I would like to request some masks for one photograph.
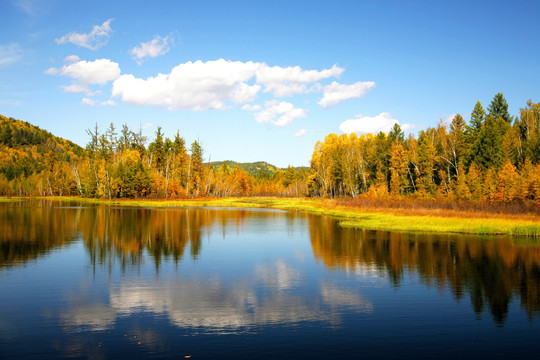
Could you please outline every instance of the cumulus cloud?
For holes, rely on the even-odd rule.
[[[251,85],[247,83],[253,76],[259,64],[252,62],[231,61],[221,59],[205,62],[200,61],[183,63],[173,68],[170,74],[161,74],[145,79],[137,78],[130,74],[121,76],[113,82],[112,97],[120,97],[123,102],[135,105],[146,105],[163,106],[171,110],[182,109],[192,110],[225,109],[227,102],[242,104],[252,101],[260,90],[261,86],[256,84]]]
[[[320,71],[316,70],[304,70],[298,66],[291,67],[269,66],[265,64],[261,64],[256,74],[257,79],[257,83],[263,84],[265,87],[263,91],[272,94],[277,97],[284,97],[307,92],[309,90],[306,84],[313,83],[331,77],[338,77],[343,73],[344,69],[334,64],[331,69],[325,69]]]
[[[355,119],[349,119],[340,124],[339,129],[344,133],[351,134],[349,133],[366,134],[368,133],[375,134],[382,132],[388,133],[395,124],[399,124],[398,120],[394,119],[388,112],[384,112],[376,116],[372,117],[357,115]],[[400,127],[405,131],[408,130],[414,126],[408,124],[404,124]]]
[[[293,104],[288,102],[279,102],[276,100],[265,102],[265,109],[255,114],[255,120],[260,123],[265,122],[270,122],[276,125],[281,127],[290,125],[295,119],[300,118],[306,117],[306,110],[301,108],[295,108]]]
[[[104,84],[117,78],[120,76],[120,69],[117,63],[107,59],[98,59],[94,61],[86,61],[84,60],[66,65],[61,68],[50,68],[44,72],[50,75],[62,75],[70,77],[79,81],[82,86],[94,84]]]
[[[245,104],[253,100],[261,90],[279,97],[314,91],[321,91],[322,87],[317,81],[340,75],[345,70],[337,65],[325,70],[304,70],[298,66],[292,67],[269,66],[265,63],[232,61],[221,59],[213,61],[197,61],[180,64],[173,68],[169,74],[160,74],[145,79],[129,74],[123,75],[114,81],[112,92],[113,97],[119,97],[124,102],[131,104],[144,106],[146,105],[161,106],[171,110],[182,109],[193,110],[224,109],[228,107],[227,103]],[[260,105],[244,105],[242,109],[248,111],[261,111]]]
[[[247,111],[252,111],[252,112],[261,110],[263,108],[259,105],[255,105],[248,104],[244,105],[243,105],[241,109]]]
[[[12,65],[18,61],[22,58],[22,51],[19,45],[15,43],[12,43],[4,45],[0,45],[0,68],[6,68]]]
[[[95,101],[89,98],[84,98],[81,100],[81,104],[84,105],[94,106],[95,105]]]
[[[324,108],[330,107],[335,105],[343,101],[348,100],[354,98],[358,98],[362,97],[377,84],[373,81],[363,82],[360,81],[353,84],[348,85],[344,84],[340,84],[334,81],[329,85],[323,87],[323,96],[318,103],[318,104]]]
[[[301,129],[294,133],[295,138],[296,137],[301,137],[307,134],[307,130],[305,129]]]
[[[146,57],[154,58],[166,54],[169,50],[168,42],[169,40],[169,36],[164,37],[156,36],[151,41],[145,42],[140,43],[140,45],[136,46],[130,50],[130,53],[135,60],[140,64]]]
[[[153,124],[148,122],[141,126],[142,129],[152,128],[154,126]]]
[[[89,48],[87,49],[96,50],[103,46],[107,43],[109,38],[112,31],[110,24],[113,19],[109,19],[101,25],[94,25],[92,31],[88,33],[83,33],[71,32],[55,40],[57,44],[61,44],[72,43],[80,47]]]

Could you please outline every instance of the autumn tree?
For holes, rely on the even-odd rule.
[[[402,194],[405,192],[407,184],[407,160],[405,151],[402,145],[398,143],[394,143],[391,148],[390,153],[390,169],[391,175],[390,186],[390,190],[393,195],[397,195]]]

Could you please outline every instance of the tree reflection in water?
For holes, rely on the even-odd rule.
[[[55,249],[63,247],[82,237],[92,265],[112,267],[119,263],[122,269],[141,266],[146,253],[151,257],[158,273],[163,261],[181,262],[186,256],[196,259],[201,252],[204,237],[212,233],[240,231],[247,221],[271,221],[273,217],[294,219],[299,216],[306,218],[314,257],[329,269],[350,272],[371,272],[389,278],[395,286],[400,286],[406,273],[417,273],[423,284],[443,289],[448,288],[456,299],[470,298],[474,310],[479,316],[487,307],[498,324],[504,323],[513,297],[519,297],[522,306],[531,318],[540,314],[540,245],[503,237],[484,238],[458,235],[437,235],[356,230],[339,227],[334,219],[291,212],[243,210],[239,209],[159,209],[119,208],[102,206],[82,207],[43,200],[39,201],[1,204],[0,209],[0,271],[37,259]],[[330,286],[324,294],[333,294]]]
[[[399,286],[406,271],[416,272],[423,283],[429,286],[436,286],[441,289],[448,287],[457,300],[469,295],[475,314],[481,314],[487,305],[496,323],[502,324],[506,319],[512,298],[517,295],[530,318],[540,314],[540,244],[528,243],[527,239],[513,239],[505,237],[494,237],[484,238],[476,236],[405,233],[359,230],[339,227],[332,218],[309,217],[309,228],[312,247],[315,258],[329,268],[353,271],[370,266],[386,272],[395,286]]]

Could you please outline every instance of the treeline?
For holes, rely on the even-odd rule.
[[[158,126],[155,139],[145,147],[146,139],[141,132],[134,132],[124,125],[118,135],[112,122],[107,130],[101,134],[97,126],[88,132],[91,139],[87,147],[87,157],[72,167],[79,194],[83,196],[102,198],[138,198],[143,197],[166,198],[179,198],[205,196],[233,196],[266,195],[298,196],[306,192],[307,172],[296,171],[292,166],[285,171],[279,170],[272,174],[264,172],[250,174],[238,166],[234,168],[229,167],[226,162],[217,167],[211,164],[206,164],[202,147],[196,139],[187,149],[185,141],[178,132],[173,139],[166,138]]]
[[[276,169],[270,166],[249,172],[239,166],[231,167],[229,162],[222,162],[218,167],[205,162],[203,149],[197,140],[188,147],[178,132],[173,139],[166,138],[159,127],[153,141],[148,144],[140,129],[137,133],[124,125],[118,133],[113,123],[103,132],[97,126],[86,131],[90,139],[87,148],[83,149],[68,141],[56,137],[30,124],[10,118],[0,117],[0,194],[26,196],[75,195],[98,198],[179,198],[203,196],[245,196],[258,195],[303,196],[307,190],[308,169]]]
[[[528,102],[526,107],[521,109],[518,118],[509,115],[507,102],[502,94],[497,93],[486,111],[480,102],[475,103],[469,124],[458,113],[448,125],[441,121],[437,126],[420,131],[417,137],[410,135],[406,137],[397,123],[388,134],[382,132],[376,135],[340,135],[330,134],[322,141],[317,142],[311,160],[311,171],[308,186],[308,193],[313,196],[324,196],[333,197],[346,196],[376,199],[433,199],[437,201],[462,201],[478,203],[540,202],[540,103]]]
[[[388,134],[346,135],[329,134],[324,140],[316,143],[309,168],[276,169],[264,162],[250,167],[230,166],[232,162],[206,163],[201,145],[196,140],[188,146],[178,132],[172,139],[166,137],[158,127],[153,141],[148,144],[141,130],[134,131],[124,125],[119,132],[112,123],[102,132],[97,126],[87,131],[90,141],[85,149],[22,121],[0,116],[0,195],[74,195],[99,198],[179,198],[205,196],[250,196],[257,195],[290,196],[350,197],[357,199],[377,200],[379,204],[400,201],[428,200],[438,204],[455,202],[480,205],[488,203],[540,204],[540,104],[529,101],[516,117],[510,116],[504,95],[498,93],[485,111],[480,101],[475,104],[469,123],[457,114],[448,125],[442,121],[436,126],[406,137],[397,123]]]

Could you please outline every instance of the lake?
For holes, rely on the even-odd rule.
[[[83,205],[72,202],[28,200],[0,205],[0,358],[152,358],[231,359],[448,358],[538,358],[540,347],[540,245],[531,239],[382,232],[340,228],[335,219],[291,211],[256,209],[191,209],[135,208]]]

